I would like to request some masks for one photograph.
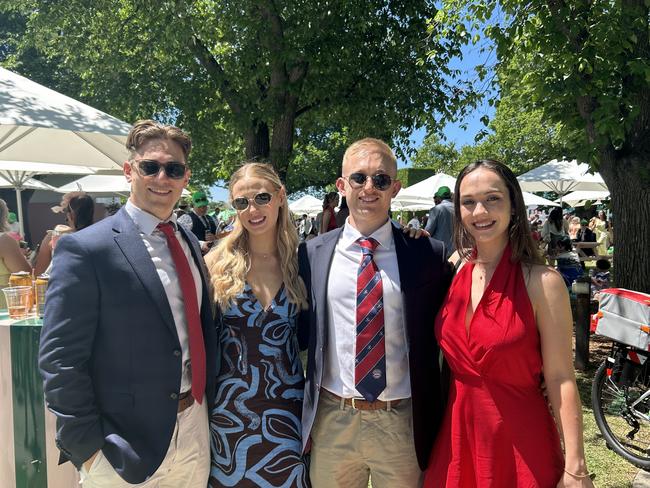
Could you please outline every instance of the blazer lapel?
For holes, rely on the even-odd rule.
[[[171,309],[168,302],[164,288],[149,254],[142,241],[139,230],[123,208],[116,215],[114,229],[116,233],[114,240],[130,264],[141,283],[155,304],[164,322],[173,334],[176,335],[176,329]]]
[[[417,263],[414,263],[409,252],[405,237],[402,231],[393,225],[392,229],[393,233],[393,237],[398,264],[400,280],[400,287],[402,294],[414,285],[418,283],[416,274],[418,270]],[[423,239],[427,238],[421,237]]]
[[[320,331],[323,335],[323,341],[326,336],[325,332],[327,325],[327,286],[331,264],[336,244],[343,228],[338,228],[327,233],[321,242],[315,246],[313,253],[312,266],[312,285],[314,292],[314,297],[316,305],[317,323],[322,325]]]
[[[406,336],[409,343],[409,349],[412,335],[411,331],[412,323],[408,320],[409,316],[406,304],[408,304],[407,297],[412,287],[418,285],[417,277],[418,265],[411,258],[406,241],[406,238],[401,230],[393,226],[393,237],[397,259],[400,279],[400,287],[402,298],[402,318],[407,332]]]

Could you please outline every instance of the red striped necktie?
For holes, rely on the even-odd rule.
[[[188,335],[191,366],[192,388],[192,394],[200,405],[202,401],[206,385],[206,355],[199,311],[196,287],[189,263],[180,243],[175,234],[173,224],[166,222],[158,224],[158,229],[162,231],[166,238],[176,270],[183,298]]]
[[[357,283],[356,330],[355,383],[357,391],[362,394],[365,399],[371,402],[375,401],[386,386],[386,373],[383,298],[383,289],[381,275],[373,259],[373,254],[379,243],[373,239],[362,238],[358,241],[362,251],[362,259],[358,270]]]

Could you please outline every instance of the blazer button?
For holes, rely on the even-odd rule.
[[[178,394],[174,392],[170,394],[170,398],[173,400],[177,400],[178,398]]]
[[[179,350],[174,350],[173,353],[174,356],[177,357],[181,356],[181,351]]]

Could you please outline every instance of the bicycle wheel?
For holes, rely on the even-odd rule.
[[[604,360],[597,371],[592,384],[592,406],[596,422],[609,447],[622,457],[637,467],[650,471],[650,397],[637,404],[633,405],[648,389],[642,381],[641,367],[629,381],[629,386],[618,385],[612,378],[620,378],[620,371],[614,371],[611,377],[607,374],[607,368],[621,368]]]

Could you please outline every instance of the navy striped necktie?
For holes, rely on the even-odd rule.
[[[362,251],[362,257],[357,276],[356,335],[355,385],[358,392],[362,394],[365,399],[371,402],[375,401],[386,386],[385,334],[384,329],[383,290],[381,275],[373,259],[374,252],[379,243],[371,238],[362,238],[358,241]]]

